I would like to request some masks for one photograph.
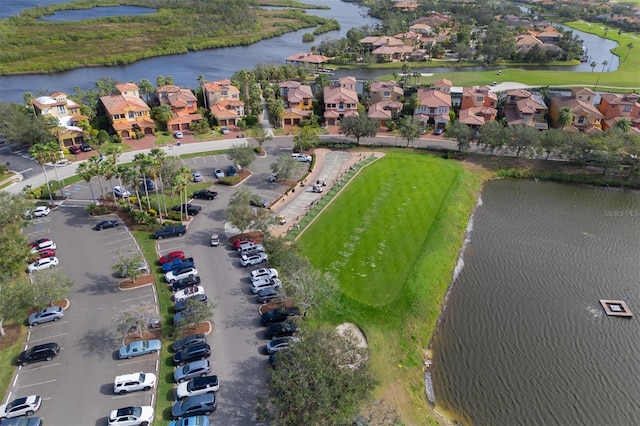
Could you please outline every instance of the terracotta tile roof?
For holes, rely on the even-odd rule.
[[[313,114],[311,110],[303,110],[295,108],[287,108],[285,111],[285,115],[296,115],[305,118],[309,117]]]
[[[287,93],[287,98],[288,102],[300,102],[306,99],[311,99],[314,97],[310,86],[306,85],[298,85],[300,86],[294,89],[290,89]]]
[[[326,56],[309,53],[298,52],[294,54],[287,57],[285,61],[305,63],[319,64],[327,62],[330,58]]]
[[[357,94],[354,90],[339,86],[334,86],[332,87],[324,87],[324,103],[336,103],[336,104],[341,102],[346,103],[351,103],[358,104],[358,98]]]
[[[451,98],[450,94],[444,93],[433,89],[427,88],[422,88],[418,90],[417,94],[420,104],[428,107],[435,108],[443,106],[451,107]]]
[[[125,83],[117,84],[116,87],[120,92],[139,91],[139,88],[135,83],[131,82],[127,82],[129,83]]]
[[[150,111],[149,107],[140,97],[117,95],[108,95],[108,96],[99,97],[101,101],[108,113],[111,115],[124,113],[126,111]]]

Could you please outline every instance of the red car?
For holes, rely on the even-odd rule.
[[[255,245],[256,241],[253,239],[239,239],[235,241],[234,242],[234,249],[236,249],[240,248],[241,244],[246,243],[254,243]]]
[[[31,247],[35,247],[41,244],[42,243],[47,242],[52,240],[46,238],[42,238],[42,239],[35,240],[30,243],[29,246]]]
[[[39,259],[50,257],[54,257],[57,255],[56,254],[55,250],[51,249],[45,249],[41,251],[40,250],[37,254],[36,252],[36,258]]]
[[[176,259],[184,259],[186,254],[182,251],[173,251],[159,258],[158,262],[162,265],[166,263],[171,262]]]

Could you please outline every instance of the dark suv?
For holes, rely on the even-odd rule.
[[[177,365],[188,362],[200,359],[204,359],[208,358],[211,354],[211,349],[209,344],[205,343],[197,343],[188,346],[178,351],[174,354],[173,361],[175,365]]]
[[[186,226],[182,225],[178,225],[174,226],[167,226],[159,229],[155,231],[154,236],[155,239],[160,239],[174,237],[178,237],[186,234]]]
[[[42,361],[49,361],[58,355],[60,348],[58,344],[51,342],[53,343],[48,343],[34,346],[20,353],[18,357],[18,364],[23,366],[27,364]]]
[[[197,205],[193,205],[188,203],[189,204],[183,204],[172,207],[172,210],[175,211],[180,212],[181,210],[186,213],[190,216],[195,216],[201,211],[202,207]]]
[[[176,281],[169,285],[170,290],[175,292],[180,290],[186,287],[191,287],[197,285],[201,283],[201,278],[198,276],[191,276]]]
[[[273,323],[280,322],[284,321],[291,317],[300,315],[300,311],[298,307],[294,307],[284,308],[284,307],[269,311],[264,313],[261,318],[261,322],[263,326],[267,326]]]

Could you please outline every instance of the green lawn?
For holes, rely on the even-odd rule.
[[[380,395],[399,405],[405,421],[411,424],[425,423],[426,417],[422,385],[422,364],[463,240],[467,222],[483,177],[468,171],[456,162],[418,153],[389,151],[385,157],[364,168],[361,172],[299,239],[303,251],[316,267],[335,273],[341,285],[341,295],[313,313],[312,322],[335,324],[346,321],[357,323],[365,332],[372,349],[372,364],[375,374],[381,380]]]
[[[12,378],[15,371],[15,360],[22,350],[24,345],[27,327],[22,326],[20,332],[20,336],[14,344],[0,351],[0,401],[4,401]],[[5,322],[5,327],[8,325]]]

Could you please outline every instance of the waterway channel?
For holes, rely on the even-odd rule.
[[[132,81],[139,82],[142,78],[154,82],[159,75],[172,76],[177,85],[188,87],[196,87],[198,75],[203,75],[206,80],[213,81],[231,77],[236,70],[243,69],[253,69],[258,63],[273,64],[284,64],[285,57],[294,53],[309,50],[312,44],[302,42],[302,35],[311,29],[304,29],[278,37],[261,41],[250,46],[241,46],[159,57],[143,60],[126,66],[83,68],[60,73],[5,76],[0,76],[0,100],[7,102],[22,102],[24,94],[28,92],[38,95],[55,91],[73,92],[75,85],[85,89],[93,88],[95,81],[102,77],[110,77],[120,81]],[[329,10],[313,9],[306,12],[328,18],[336,18],[342,29],[318,36],[313,44],[317,44],[326,39],[343,37],[350,28],[378,24],[377,20],[367,16],[358,5],[334,0],[313,0],[314,4],[329,6]],[[609,50],[616,46],[614,42],[574,30],[575,34],[584,39],[590,55],[599,64],[606,60],[610,63],[604,71],[614,71],[617,67],[617,58],[613,59]],[[3,2],[3,10],[0,10],[0,18],[6,18],[36,4],[46,5],[62,2],[58,0],[31,0],[25,1],[11,0]],[[384,74],[389,74],[391,70],[340,70],[335,76],[352,75],[362,79],[372,79]],[[413,71],[432,73],[451,71],[453,68],[442,67],[438,68],[418,68]],[[555,69],[570,70],[591,71],[587,63],[572,67],[555,67]],[[81,13],[88,18],[92,17],[90,9]],[[474,71],[474,68],[459,68],[460,71]],[[100,16],[104,15],[104,8],[100,8]],[[554,69],[553,67],[539,67],[539,69]],[[476,70],[487,70],[479,66]]]
[[[463,257],[464,264],[452,287],[434,339],[433,380],[438,408],[464,424],[485,425],[633,425],[640,419],[640,328],[637,323],[640,312],[640,193],[562,185],[557,183],[497,179],[487,184],[474,217]],[[624,299],[636,316],[630,319],[605,316],[598,299]]]

